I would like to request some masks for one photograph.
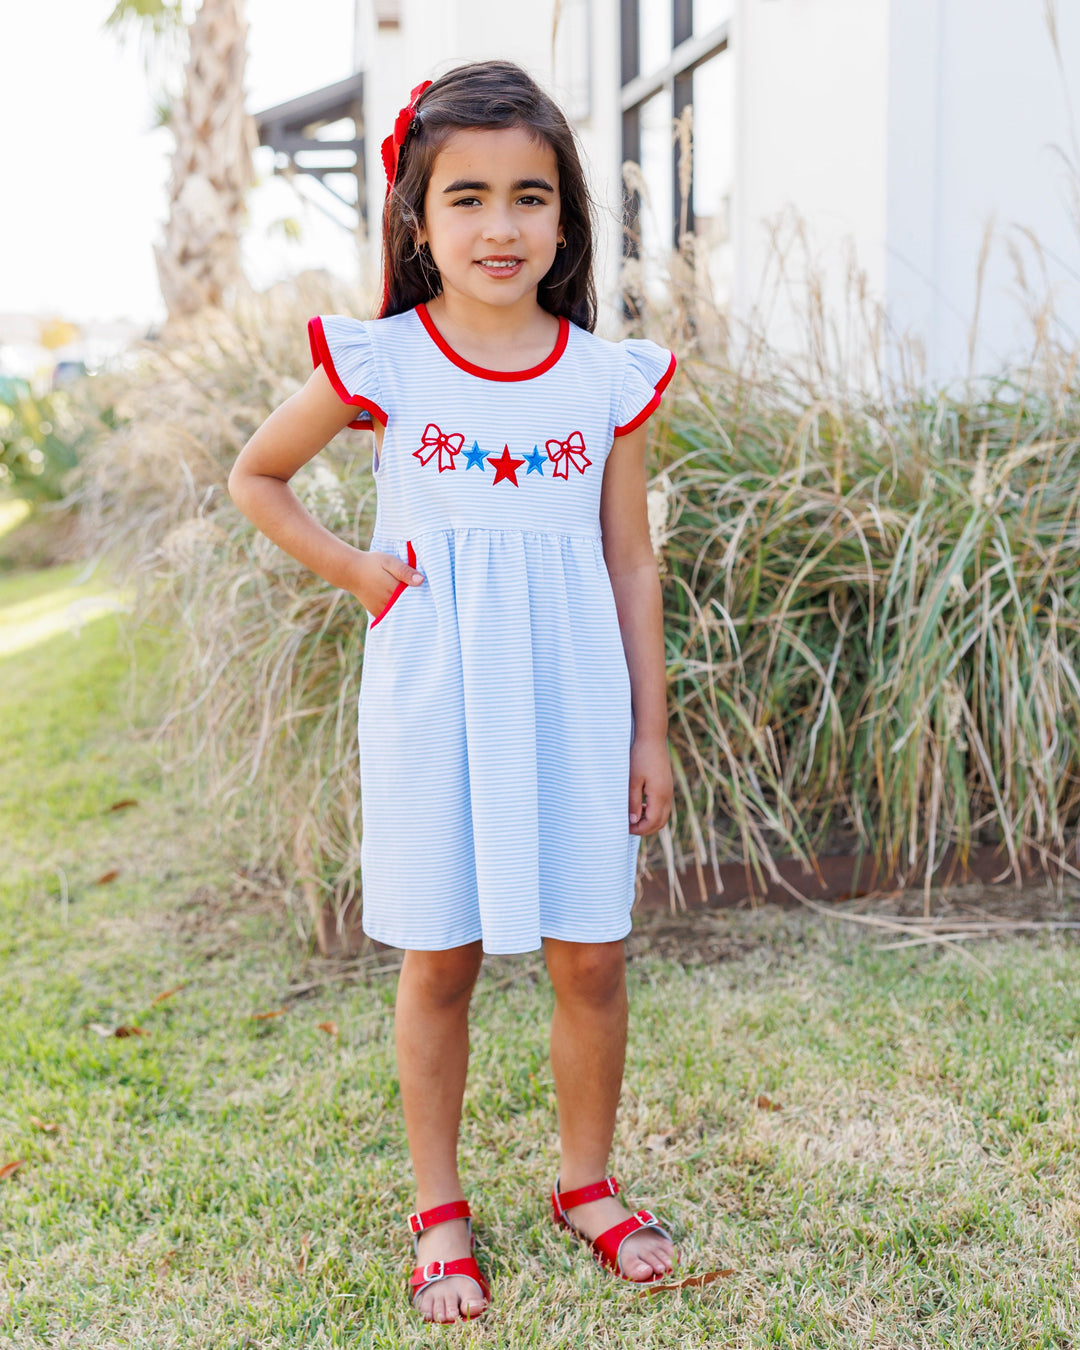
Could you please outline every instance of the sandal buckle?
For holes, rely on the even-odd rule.
[[[424,1231],[424,1226],[421,1220],[419,1212],[408,1215],[408,1223],[412,1233],[418,1235]]]
[[[612,1176],[605,1179],[609,1195],[613,1197],[618,1194],[618,1187],[614,1177]]]
[[[423,1274],[424,1281],[427,1282],[443,1278],[445,1274],[444,1262],[440,1260],[436,1260],[429,1263],[424,1267]]]

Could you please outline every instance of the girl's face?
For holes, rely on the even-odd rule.
[[[544,141],[538,141],[523,127],[499,129],[463,129],[453,132],[435,160],[424,200],[424,223],[418,234],[418,243],[427,243],[442,280],[444,293],[504,308],[531,297],[552,265],[562,233],[557,159],[554,150]]]

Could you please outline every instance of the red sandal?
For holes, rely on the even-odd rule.
[[[560,1193],[558,1176],[551,1195],[554,1222],[557,1226],[564,1227],[589,1245],[595,1257],[601,1265],[615,1272],[623,1279],[631,1279],[622,1270],[619,1257],[623,1243],[634,1232],[648,1228],[655,1230],[674,1244],[673,1238],[649,1210],[639,1210],[624,1221],[606,1230],[591,1240],[570,1222],[565,1211],[578,1205],[609,1196],[617,1195],[620,1189],[615,1176],[610,1176],[601,1182],[588,1185],[571,1191]],[[652,1280],[630,1282],[647,1285],[668,1278],[666,1274],[657,1276]]]
[[[414,1308],[416,1298],[430,1285],[440,1280],[454,1276],[465,1276],[475,1282],[486,1300],[486,1307],[478,1313],[438,1322],[445,1325],[464,1320],[476,1320],[490,1304],[490,1287],[471,1253],[469,1256],[448,1261],[434,1261],[414,1268],[408,1279],[409,1296]],[[473,1236],[471,1210],[467,1202],[463,1200],[446,1204],[409,1215],[408,1221],[413,1237],[414,1254],[418,1255],[418,1240],[421,1233],[440,1223],[462,1218],[467,1220],[471,1251],[473,1246]]]

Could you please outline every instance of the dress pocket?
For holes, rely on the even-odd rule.
[[[384,607],[371,621],[369,628],[375,626],[383,620],[408,586],[409,583],[403,581],[398,583]],[[411,540],[406,540],[407,557],[410,567],[416,567],[416,555]]]

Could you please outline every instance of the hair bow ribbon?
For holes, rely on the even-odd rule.
[[[462,450],[464,438],[462,433],[444,434],[436,424],[428,424],[422,436],[421,447],[412,453],[425,465],[438,453],[438,468],[440,473],[445,469],[455,469],[454,457]]]
[[[433,82],[427,79],[412,90],[409,104],[400,110],[395,121],[393,131],[382,143],[382,158],[387,178],[387,190],[388,194],[396,179],[401,147],[404,143],[417,110],[417,105],[420,97]]]
[[[549,459],[555,464],[553,476],[568,479],[570,463],[582,474],[592,461],[586,456],[584,440],[580,431],[575,431],[565,441],[547,440],[546,447]]]

